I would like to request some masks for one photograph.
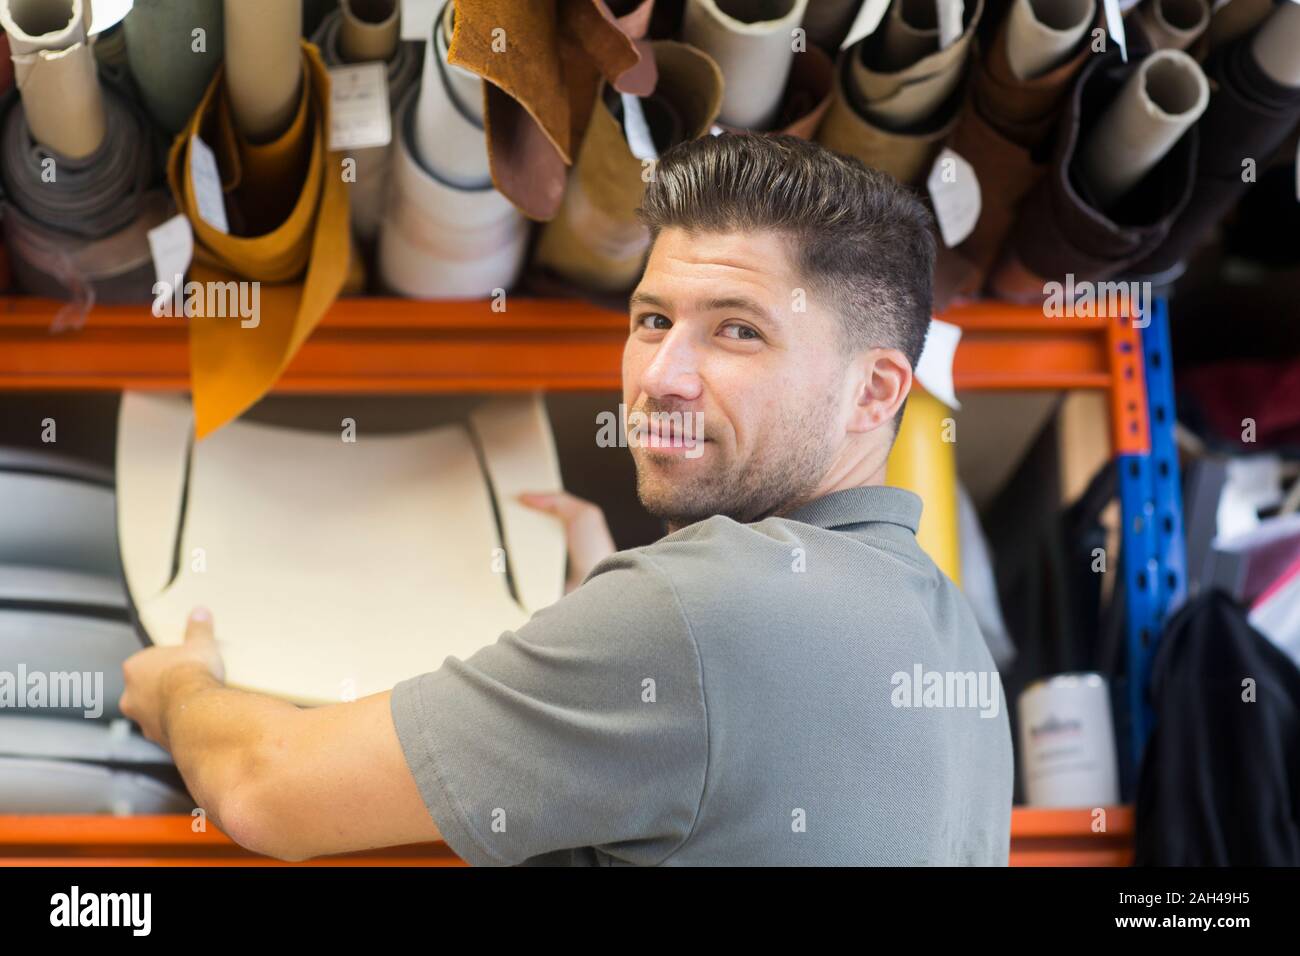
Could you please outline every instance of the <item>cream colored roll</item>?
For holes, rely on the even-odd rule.
[[[449,184],[463,189],[479,189],[491,183],[489,156],[484,130],[483,103],[483,81],[475,74],[447,63],[452,4],[447,2],[442,15],[435,22],[430,41],[425,44],[423,71],[418,97],[415,104],[414,133],[411,145],[418,156],[421,165]]]
[[[1267,18],[1252,42],[1252,52],[1257,63],[1268,76],[1280,85],[1293,88],[1300,88],[1300,4],[1293,2],[1282,2]]]
[[[1208,83],[1198,64],[1187,54],[1174,50],[1160,50],[1149,55],[1132,74],[1114,100],[1087,134],[1079,156],[1081,174],[1092,190],[1096,201],[1103,210],[1109,208],[1150,171],[1204,112],[1209,100]]]
[[[809,0],[688,0],[682,30],[683,40],[710,55],[721,69],[726,81],[719,121],[728,126],[742,129],[767,130],[775,123],[794,54],[793,32],[801,23]]]
[[[431,299],[491,297],[495,289],[510,289],[518,276],[527,246],[528,224],[515,207],[488,182],[478,188],[463,188],[439,178],[421,165],[411,148],[416,101],[412,92],[399,108],[394,131],[396,148],[393,152],[387,214],[380,228],[379,270],[384,284],[393,291],[410,297]]]
[[[907,129],[930,118],[956,91],[965,73],[965,66],[971,43],[983,9],[983,0],[976,0],[967,8],[962,35],[945,49],[938,49],[936,28],[933,51],[899,68],[887,65],[898,60],[886,52],[889,45],[889,36],[869,37],[850,50],[847,57],[850,70],[846,92],[859,111],[884,128],[895,130]]]
[[[1210,10],[1207,0],[1148,0],[1135,12],[1153,48],[1186,50],[1207,29],[1210,19]]]
[[[299,104],[302,67],[300,40],[302,32],[302,8],[300,3],[262,0],[224,0],[225,38],[224,53],[225,81],[235,124],[246,138],[258,144],[274,140],[288,128]]]
[[[347,62],[366,62],[378,60],[387,61],[396,50],[400,39],[400,12],[397,0],[340,0],[339,8],[341,16],[340,37],[340,52]]]
[[[97,150],[105,135],[104,108],[95,59],[86,32],[89,16],[86,0],[0,0],[0,24],[9,38],[16,82],[33,139],[55,152],[72,159],[82,159]]]
[[[1095,0],[1014,0],[1007,19],[1007,60],[1015,77],[1022,81],[1036,78],[1058,66],[1070,57],[1095,17]]]

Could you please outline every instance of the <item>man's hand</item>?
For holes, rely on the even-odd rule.
[[[562,521],[565,528],[568,553],[568,578],[566,584],[566,594],[578,587],[596,565],[617,550],[608,528],[604,514],[596,504],[564,492],[556,493],[524,493],[518,499],[525,505],[553,515]]]
[[[194,608],[189,618],[184,641],[181,645],[169,647],[156,646],[139,651],[124,662],[125,689],[120,702],[121,713],[138,724],[146,738],[169,749],[164,722],[168,691],[180,680],[202,679],[218,682],[224,681],[224,666],[214,638],[211,612],[204,608]]]

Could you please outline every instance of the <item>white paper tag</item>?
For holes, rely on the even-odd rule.
[[[391,114],[388,92],[387,65],[380,61],[335,67],[329,70],[331,85],[331,113],[330,150],[348,150],[387,146],[392,140]]]
[[[209,226],[225,234],[229,234],[229,225],[225,208],[223,188],[214,153],[197,134],[192,137],[189,151],[191,176],[199,215]]]
[[[1120,8],[1119,0],[1103,0],[1104,10],[1108,33],[1120,49],[1123,62],[1127,63],[1126,39],[1122,12]]]
[[[157,281],[170,287],[175,286],[178,277],[183,277],[188,269],[193,256],[194,246],[192,229],[188,217],[179,214],[147,232],[147,237],[154,264]]]
[[[133,6],[133,0],[93,0],[93,6],[90,0],[84,0],[90,8],[91,19],[87,35],[97,35],[119,23],[131,10]]]
[[[405,40],[430,40],[433,22],[438,11],[435,0],[401,0],[400,21],[400,39]]]
[[[841,45],[841,49],[846,49],[874,32],[878,26],[889,6],[889,0],[865,0]]]
[[[629,148],[636,158],[643,161],[658,159],[658,154],[639,99],[634,94],[620,93],[623,107],[624,130]]]
[[[955,394],[952,371],[955,354],[962,332],[960,326],[932,318],[924,347],[913,374],[924,389],[949,408],[959,410],[961,406]]]
[[[720,126],[713,124],[710,129],[710,134],[714,136],[722,135],[726,131]]]
[[[944,148],[936,159],[927,179],[927,185],[945,246],[951,248],[963,241],[973,230],[978,220],[981,208],[981,192],[976,172],[970,163],[950,148]]]
[[[936,0],[940,49],[947,49],[962,35],[963,31],[964,4],[963,0]]]

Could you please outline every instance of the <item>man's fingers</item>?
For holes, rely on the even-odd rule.
[[[205,607],[196,607],[190,611],[185,633],[185,641],[198,640],[214,640],[212,612]]]
[[[519,499],[523,504],[556,516],[567,524],[579,517],[584,510],[595,508],[592,503],[565,492],[555,493],[524,493],[519,495]]]

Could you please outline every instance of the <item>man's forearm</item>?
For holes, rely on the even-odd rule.
[[[199,666],[176,667],[168,674],[164,688],[161,725],[164,741],[194,798],[210,819],[229,834],[222,817],[231,795],[263,778],[268,771],[266,754],[277,748],[265,746],[299,711],[294,705],[261,695],[228,688]]]

